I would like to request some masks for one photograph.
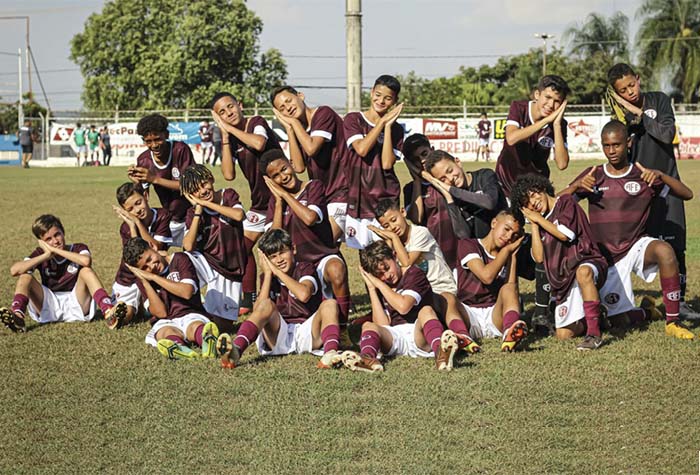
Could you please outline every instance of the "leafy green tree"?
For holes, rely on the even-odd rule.
[[[84,78],[83,102],[93,110],[115,109],[203,108],[214,93],[220,90],[229,90],[246,102],[263,101],[272,86],[286,79],[286,65],[279,51],[272,49],[260,54],[259,38],[263,22],[240,0],[111,0],[106,3],[102,11],[88,17],[83,32],[75,35],[71,42],[71,57],[81,68]]]
[[[12,134],[16,133],[18,129],[18,112],[16,103],[12,104],[4,104],[0,109],[0,133],[6,131]],[[23,95],[23,104],[22,102],[24,117],[27,118],[39,118],[40,113],[46,116],[47,110],[35,101],[33,96],[30,92]],[[40,125],[37,121],[34,126],[38,126]]]
[[[569,41],[570,52],[582,58],[588,58],[596,55],[600,55],[611,63],[618,61],[626,61],[629,55],[628,42],[629,18],[621,11],[608,18],[598,13],[590,13],[582,23],[573,25],[567,28],[564,33],[564,39]]]

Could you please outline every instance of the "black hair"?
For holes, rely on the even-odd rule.
[[[140,119],[137,125],[137,134],[143,137],[151,133],[168,133],[168,122],[167,118],[159,114],[150,114]]]
[[[49,214],[45,214],[36,218],[32,226],[32,232],[37,239],[41,239],[43,235],[49,231],[54,226],[61,230],[61,232],[65,234],[64,228],[59,218],[53,215]]]
[[[280,149],[270,149],[262,154],[259,160],[259,167],[263,174],[267,176],[267,168],[269,164],[277,160],[283,159],[281,160],[289,161],[284,152]]]
[[[519,224],[522,230],[525,223],[524,221],[524,217],[520,211],[516,212],[514,209],[508,208],[500,211],[496,216],[496,218],[502,216],[506,216],[511,217]]]
[[[288,232],[282,229],[270,229],[262,235],[258,243],[259,249],[267,256],[269,256],[283,251],[290,250],[293,248],[291,236]]]
[[[399,210],[400,208],[398,200],[396,200],[389,198],[384,198],[379,201],[376,207],[374,212],[377,219],[383,216],[387,211],[392,210]]]
[[[119,186],[116,192],[116,197],[118,202],[120,206],[123,206],[126,201],[129,197],[135,193],[144,196],[142,185],[136,183],[130,182],[126,182]]]
[[[131,266],[137,266],[138,262],[142,256],[147,250],[151,249],[148,243],[142,237],[135,237],[130,239],[124,244],[122,256],[124,262]]]
[[[201,164],[195,164],[185,169],[182,173],[179,181],[181,193],[186,194],[193,194],[197,192],[204,183],[209,182],[213,183],[215,179],[209,168]]]
[[[483,116],[489,117],[488,116],[486,111],[482,111],[480,115]]]
[[[424,169],[429,173],[435,165],[439,162],[443,160],[455,161],[455,158],[447,152],[440,150],[433,150],[427,157],[424,165]]]
[[[376,79],[373,87],[384,86],[391,90],[398,98],[401,88],[400,82],[394,76],[388,75],[381,75]]]
[[[363,270],[373,275],[376,273],[380,265],[386,260],[391,260],[395,259],[394,252],[385,241],[381,240],[370,244],[363,249],[359,251],[360,264]]]
[[[548,88],[550,88],[559,93],[562,97],[562,99],[566,98],[571,92],[571,90],[566,81],[561,77],[557,75],[544,75],[539,81],[537,86],[537,90],[541,92]]]
[[[622,134],[626,138],[628,137],[628,133],[627,128],[625,124],[617,120],[611,120],[603,126],[601,132],[601,136],[611,132],[617,132]]]
[[[272,91],[270,95],[270,101],[274,108],[274,101],[277,96],[278,95],[283,92],[288,92],[294,95],[295,95],[299,94],[297,90],[291,86],[287,85],[283,85],[281,86],[275,87]]]
[[[411,135],[404,140],[402,151],[405,160],[411,161],[413,164],[415,159],[414,154],[418,148],[422,146],[426,146],[430,147],[430,143],[428,138],[425,135],[416,133]],[[422,165],[419,167],[422,168]]]
[[[213,110],[213,109],[215,105],[221,98],[225,97],[229,97],[236,102],[238,102],[237,98],[232,94],[228,92],[217,92],[209,102],[208,104],[208,108]]]
[[[633,69],[629,64],[625,63],[617,63],[608,70],[607,76],[608,84],[613,86],[616,81],[628,75],[635,77],[638,76]]]
[[[511,190],[511,206],[512,210],[516,216],[520,216],[520,208],[525,207],[529,200],[530,194],[534,192],[541,193],[543,192],[550,196],[556,196],[553,185],[549,179],[541,175],[533,173],[529,173],[524,175],[519,176],[516,181]]]

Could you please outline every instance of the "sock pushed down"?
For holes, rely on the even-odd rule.
[[[427,321],[423,326],[423,334],[426,340],[435,354],[436,355],[438,354],[440,347],[440,341],[442,333],[444,329],[441,322],[437,319],[433,319]]]
[[[259,331],[256,325],[250,321],[246,319],[241,325],[238,332],[233,340],[233,344],[239,349],[239,353],[242,354],[245,349],[258,337]]]
[[[584,315],[587,327],[587,335],[591,335],[593,336],[600,337],[601,333],[599,325],[600,313],[600,301],[584,301],[583,304],[584,311]]]

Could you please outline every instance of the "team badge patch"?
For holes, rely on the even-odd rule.
[[[538,143],[543,147],[548,148],[552,148],[554,145],[554,140],[551,138],[546,136],[538,139]]]
[[[257,214],[252,212],[249,212],[246,217],[247,220],[252,224],[254,224],[258,222],[259,220],[259,218]]]
[[[172,170],[172,177],[175,179],[179,179],[180,177],[180,172],[178,168],[177,167],[173,167]]]
[[[657,111],[653,109],[648,109],[644,111],[644,113],[645,115],[652,119],[655,119],[657,116]]]
[[[354,227],[348,226],[346,229],[346,233],[348,237],[353,237],[356,235],[356,231]]]
[[[559,317],[565,317],[568,313],[568,307],[564,305],[560,307],[558,313],[559,313]]]
[[[606,295],[604,299],[607,304],[612,305],[613,305],[619,302],[620,298],[619,294],[615,293],[611,293],[607,295]]]
[[[75,274],[78,270],[78,265],[74,263],[71,263],[67,268],[67,272],[71,274]]]
[[[625,183],[624,188],[627,193],[631,195],[635,195],[639,193],[641,189],[641,185],[639,183],[630,181],[630,182]]]

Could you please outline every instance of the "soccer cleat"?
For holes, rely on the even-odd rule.
[[[577,351],[588,351],[598,349],[603,343],[602,338],[597,336],[591,335],[586,335],[584,338],[576,347]]]
[[[454,357],[459,348],[458,338],[452,330],[445,330],[441,335],[439,352],[435,357],[437,371],[448,371],[452,370]]]
[[[480,345],[473,340],[467,335],[455,333],[458,343],[458,347],[468,353],[473,354],[481,351]]]
[[[221,357],[221,367],[227,369],[232,369],[238,366],[241,357],[239,348],[233,344],[233,339],[229,333],[223,333],[219,335],[216,344],[216,351]]]
[[[179,359],[193,359],[199,357],[198,353],[187,346],[181,345],[169,339],[162,339],[157,341],[157,347],[159,352],[170,359],[176,360]]]
[[[700,313],[696,312],[687,302],[681,300],[679,311],[679,317],[684,320],[695,321],[700,320]]]
[[[209,322],[204,325],[202,332],[202,341],[201,354],[203,358],[216,358],[218,355],[218,344],[219,330],[216,324],[212,322]]]
[[[342,355],[336,350],[330,350],[322,356],[317,365],[317,368],[322,369],[328,369],[335,368],[342,364]]]
[[[0,321],[9,329],[13,332],[18,333],[22,333],[26,331],[25,323],[24,319],[19,312],[14,312],[4,307],[0,309]]]
[[[527,326],[525,322],[521,320],[518,320],[509,328],[505,332],[502,340],[501,349],[502,352],[513,352],[518,345],[527,335]]]
[[[648,296],[644,296],[641,300],[639,306],[641,308],[646,312],[648,319],[653,321],[658,320],[662,320],[664,317],[663,313],[657,308],[655,298]]]
[[[665,329],[665,334],[672,337],[686,340],[690,340],[694,339],[694,334],[684,325],[678,321],[673,321],[666,324]]]
[[[341,355],[342,362],[345,367],[353,371],[369,372],[372,373],[385,370],[382,364],[378,359],[371,357],[359,354],[353,351],[344,351]]]
[[[233,339],[230,334],[226,333],[221,333],[217,339],[216,345],[216,349],[218,356],[222,357],[232,349],[233,345]]]
[[[113,306],[106,312],[104,316],[107,323],[107,327],[111,330],[119,329],[122,326],[127,314],[127,307],[126,303],[122,302],[118,302],[117,305]]]

